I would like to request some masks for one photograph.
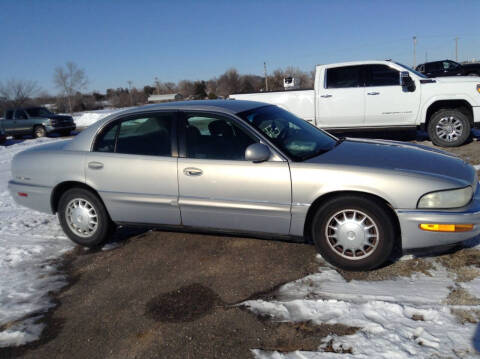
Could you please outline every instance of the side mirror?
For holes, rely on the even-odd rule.
[[[248,146],[245,151],[245,160],[250,161],[257,163],[266,161],[270,158],[271,154],[269,147],[261,143],[255,143]]]
[[[401,83],[402,87],[406,88],[409,92],[411,92],[415,91],[416,88],[415,83],[411,77],[408,71],[402,71],[400,74],[401,79]]]

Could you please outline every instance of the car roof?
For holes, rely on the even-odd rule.
[[[195,110],[218,111],[233,114],[235,114],[271,104],[260,102],[228,99],[230,100],[202,100],[182,101],[166,102],[166,103],[147,105],[138,107],[124,111],[122,111],[122,115],[140,112],[160,110]]]
[[[171,102],[159,104],[147,105],[113,113],[91,125],[75,137],[65,148],[70,150],[85,151],[89,151],[93,140],[97,131],[107,123],[114,119],[128,115],[132,115],[151,111],[162,110],[192,110],[218,112],[229,114],[236,114],[253,109],[266,106],[271,106],[273,105],[261,102],[239,100],[196,100],[192,101],[185,101]]]

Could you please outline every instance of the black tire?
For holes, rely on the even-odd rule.
[[[93,247],[98,246],[106,242],[115,228],[102,202],[95,194],[88,190],[81,188],[72,188],[63,193],[60,199],[58,207],[58,217],[63,230],[68,237],[74,242],[85,247]],[[96,214],[97,222],[95,231],[89,236],[83,236],[73,230],[69,225],[67,221],[67,206],[76,199],[85,200],[92,206]]]
[[[47,133],[46,134],[46,130],[44,126],[35,126],[33,130],[33,135],[36,139],[37,138],[45,137]]]
[[[366,196],[354,195],[356,196],[343,196],[332,198],[327,201],[319,207],[315,214],[312,224],[312,237],[317,250],[327,262],[341,269],[348,271],[367,271],[379,267],[391,257],[395,241],[395,224],[388,212],[384,204],[379,201]],[[367,226],[374,224],[377,229],[369,229],[367,233],[376,233],[376,237],[370,241],[376,246],[372,249],[366,246],[362,247],[365,254],[361,255],[360,249],[356,250],[357,259],[355,259],[351,250],[342,247],[337,240],[338,239],[327,237],[331,230],[328,226],[331,222],[334,215],[343,211],[347,211],[347,218],[353,219],[354,218],[361,219],[363,214],[368,217],[362,222]],[[358,211],[353,217],[353,211]],[[346,251],[341,254],[340,251]],[[347,238],[352,240],[356,239]]]
[[[480,76],[480,74],[476,72],[471,72],[466,75],[468,76]]]
[[[458,109],[442,109],[433,114],[428,124],[428,133],[431,140],[435,145],[443,147],[457,147],[462,145],[469,139],[471,132],[471,126],[468,117]],[[437,126],[441,126],[441,122],[446,119],[451,119],[457,123],[459,127],[457,129],[461,129],[461,134],[451,138],[446,135],[448,137],[441,137],[437,131]]]

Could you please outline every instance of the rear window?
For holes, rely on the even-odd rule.
[[[327,88],[345,88],[358,87],[363,86],[361,79],[361,66],[346,66],[348,67],[329,68],[326,73],[327,75]]]

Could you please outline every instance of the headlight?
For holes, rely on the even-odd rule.
[[[480,84],[477,84],[477,92],[479,92],[480,94]]]
[[[422,196],[419,201],[417,207],[420,208],[445,209],[463,207],[469,203],[473,195],[473,191],[471,186],[469,186],[464,188],[452,190],[448,190],[429,193]]]

